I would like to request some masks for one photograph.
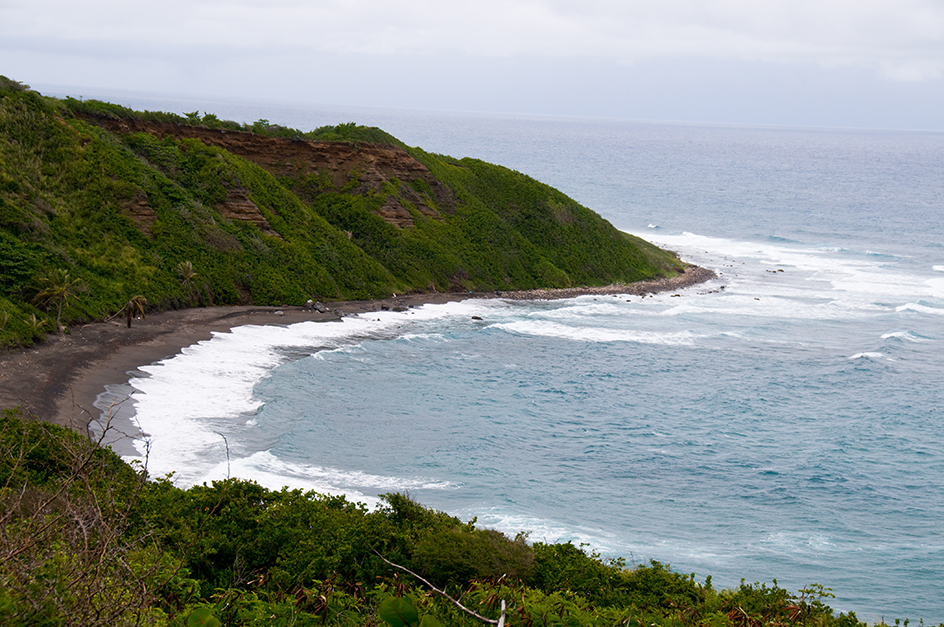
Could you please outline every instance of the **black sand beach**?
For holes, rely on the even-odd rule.
[[[198,308],[149,314],[144,320],[135,320],[129,329],[123,321],[98,322],[72,328],[68,334],[49,336],[46,342],[30,348],[0,352],[0,408],[21,407],[25,413],[85,432],[90,422],[102,414],[93,404],[106,385],[127,383],[130,371],[178,354],[182,349],[237,326],[274,324],[285,325],[305,321],[327,321],[366,312],[450,302],[473,298],[501,298],[519,300],[559,299],[587,295],[631,294],[640,295],[682,289],[714,278],[715,274],[707,269],[691,266],[686,273],[669,279],[595,287],[483,293],[424,293],[372,301],[349,301],[325,303],[326,311],[294,306],[284,307],[239,306]]]

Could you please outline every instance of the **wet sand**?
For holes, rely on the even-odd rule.
[[[686,273],[670,279],[597,287],[482,293],[425,293],[371,301],[348,301],[325,303],[327,310],[322,312],[304,307],[273,307],[243,306],[196,308],[151,314],[127,328],[125,320],[93,323],[71,328],[68,334],[49,336],[46,342],[30,348],[0,352],[0,410],[20,406],[26,414],[87,433],[91,421],[98,420],[102,412],[93,405],[108,385],[125,384],[137,368],[178,354],[183,348],[211,338],[214,332],[224,332],[241,325],[290,324],[305,321],[329,321],[366,312],[459,301],[469,298],[544,299],[568,298],[583,295],[633,294],[640,295],[681,289],[716,277],[710,270],[692,266]]]

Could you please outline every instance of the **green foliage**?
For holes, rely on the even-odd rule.
[[[320,127],[308,133],[300,133],[296,136],[309,140],[322,141],[341,141],[359,143],[386,144],[406,147],[401,141],[376,127],[366,127],[357,125],[353,122]]]
[[[669,254],[620,233],[596,215],[552,189],[518,173],[473,160],[457,160],[409,148],[383,131],[350,123],[328,126],[306,133],[260,120],[250,125],[221,121],[214,114],[142,112],[94,100],[51,100],[7,80],[0,90],[0,258],[0,306],[11,318],[0,330],[1,345],[28,345],[61,325],[111,316],[139,294],[152,310],[213,304],[303,304],[306,300],[367,299],[414,291],[473,291],[524,289],[627,281],[673,272],[679,262]],[[364,160],[337,171],[310,164],[289,168],[266,157],[256,163],[190,137],[180,130],[194,127],[287,139],[289,147],[302,140],[340,142],[354,161],[367,145],[381,146],[406,165],[404,181]],[[395,207],[412,226],[396,226],[379,216],[383,207]],[[71,283],[58,292],[41,281],[65,273]],[[56,311],[50,321],[36,305]],[[80,285],[86,288],[80,299],[74,298]],[[247,134],[234,140],[256,141]]]
[[[0,91],[10,91],[12,92],[25,91],[29,90],[29,86],[14,80],[7,78],[6,76],[0,75]]]
[[[442,623],[433,616],[428,614],[420,618],[417,610],[408,598],[401,597],[387,597],[379,604],[378,614],[382,620],[392,627],[442,627]]]
[[[439,583],[457,585],[475,579],[506,576],[513,579],[525,579],[529,574],[533,561],[533,552],[522,535],[512,541],[502,533],[489,529],[470,529],[464,525],[448,528],[440,528],[429,531],[418,540],[413,550],[413,561],[419,572]]]
[[[392,627],[412,627],[419,624],[419,616],[417,610],[408,599],[400,597],[388,597],[380,603],[378,610],[379,616]]]
[[[0,268],[0,294],[7,296],[22,296],[24,289],[36,272],[38,267],[42,262],[42,249],[28,242],[22,241],[5,231],[0,230],[0,259],[4,260]]]
[[[0,418],[0,624],[47,625],[105,625],[152,624],[160,620],[162,612],[152,604],[148,588],[156,584],[157,573],[166,573],[167,560],[151,547],[145,547],[139,538],[126,535],[128,512],[135,507],[140,478],[114,454],[64,428],[22,419],[17,412],[7,411]]]
[[[0,96],[0,255],[0,297],[9,300],[11,320],[25,321],[41,313],[32,307],[30,286],[40,286],[40,278],[65,271],[88,286],[80,302],[72,298],[46,300],[62,323],[106,317],[121,309],[135,294],[145,296],[153,309],[199,304],[254,302],[266,304],[302,303],[309,298],[364,298],[381,296],[403,288],[389,273],[255,165],[192,140],[160,140],[142,133],[120,139],[82,121],[64,116],[58,103],[27,92]],[[216,207],[227,200],[230,190],[248,187],[260,210],[282,234],[277,239],[249,224],[223,219]],[[0,329],[0,343],[29,344],[42,334],[42,324],[15,323]],[[102,103],[73,103],[73,107],[118,117],[131,113]],[[125,207],[143,205],[152,214],[145,233]],[[179,264],[189,261],[200,268],[199,275],[180,283]]]
[[[90,486],[106,486],[111,479],[117,479],[119,484],[134,481],[135,474],[120,458],[108,449],[101,448],[70,429],[34,420],[25,420],[19,408],[0,412],[0,486],[7,487],[28,484],[35,487],[46,489],[68,475],[77,459],[83,459],[85,465],[83,469]]]
[[[518,172],[473,159],[452,160],[425,153],[418,149],[411,149],[411,153],[429,168],[440,181],[462,192],[468,203],[463,211],[469,217],[470,237],[486,233],[489,239],[501,236],[502,232],[520,234],[533,249],[535,260],[526,266],[533,278],[561,283],[567,281],[575,285],[598,285],[615,282],[629,282],[674,273],[680,263],[675,258],[615,229],[601,217],[554,189]],[[480,212],[482,204],[499,219],[494,223]]]
[[[69,307],[72,302],[78,300],[78,293],[82,288],[82,279],[71,277],[68,270],[57,268],[48,274],[39,278],[41,287],[33,299],[34,303],[56,308],[56,321],[57,329],[61,324],[61,317],[63,309]]]
[[[122,106],[95,100],[80,100],[69,97],[62,101],[64,105],[69,111],[86,116],[109,119],[129,119],[144,122],[154,122],[206,127],[207,128],[239,131],[246,130],[246,126],[230,121],[220,120],[215,114],[207,113],[201,118],[198,112],[187,113],[183,116],[171,113],[146,111],[136,111]]]
[[[204,607],[200,607],[193,610],[187,617],[187,627],[221,627],[222,623],[215,617],[210,609]]]
[[[374,512],[341,498],[294,490],[271,491],[249,481],[229,480],[180,490],[166,478],[146,482],[114,454],[65,429],[23,419],[17,412],[4,412],[0,424],[0,624],[53,625],[165,624],[181,627],[192,625],[403,625],[425,627],[482,625],[447,599],[385,563],[378,554],[414,570],[472,610],[494,621],[506,602],[506,626],[759,627],[866,627],[852,613],[835,615],[825,602],[833,591],[815,583],[793,594],[776,584],[757,583],[720,591],[657,562],[628,569],[622,560],[606,560],[571,544],[527,544],[425,507],[404,494],[384,494],[385,504]],[[523,553],[531,557],[521,574],[510,574]]]

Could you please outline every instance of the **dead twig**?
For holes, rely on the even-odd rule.
[[[496,621],[485,617],[465,607],[461,603],[420,576],[406,568],[390,561],[385,558],[378,552],[374,549],[374,553],[383,561],[387,564],[408,574],[419,580],[434,592],[444,597],[460,609],[471,616],[486,623],[503,627],[505,620],[505,602],[502,600],[502,614],[500,620]]]

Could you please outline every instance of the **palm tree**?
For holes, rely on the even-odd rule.
[[[141,295],[136,295],[129,300],[124,306],[126,317],[127,327],[131,329],[132,320],[135,316],[138,312],[143,320],[145,316],[144,306],[148,303],[145,297]]]
[[[192,280],[197,274],[193,268],[192,262],[190,260],[181,262],[177,266],[177,271],[182,279],[182,285],[189,291],[191,303],[192,305],[195,297],[192,285]]]
[[[63,309],[68,307],[71,301],[78,300],[78,292],[83,288],[81,279],[70,277],[68,270],[57,269],[40,279],[43,286],[33,299],[34,303],[44,305],[47,309],[54,304],[57,312],[56,323],[57,329],[62,330],[61,317]]]
[[[37,319],[36,314],[32,313],[26,321],[34,331],[39,332],[45,324],[46,321],[41,319]]]

